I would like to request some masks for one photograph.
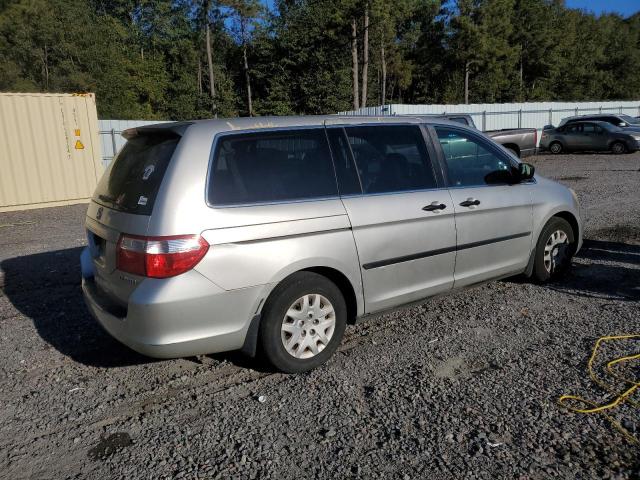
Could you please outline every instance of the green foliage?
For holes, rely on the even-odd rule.
[[[395,103],[459,103],[464,101],[465,70],[469,75],[469,101],[476,102],[637,99],[640,89],[640,14],[625,19],[617,15],[597,16],[567,8],[561,0],[277,0],[271,13],[257,0],[0,0],[0,91],[96,92],[101,118],[182,119],[247,114],[249,80],[255,115],[316,114],[351,109],[352,102],[351,22],[355,19],[358,31],[358,56],[363,59],[364,10],[369,9],[369,65],[367,81],[367,104]],[[210,85],[205,35],[207,25],[211,35],[213,83]]]

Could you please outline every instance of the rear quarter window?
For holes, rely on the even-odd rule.
[[[112,165],[100,181],[94,194],[93,200],[98,203],[117,210],[129,213],[144,215],[151,215],[156,197],[168,166],[180,139],[179,135],[172,132],[168,132],[144,133],[129,139],[113,161]]]
[[[217,141],[210,173],[208,192],[208,203],[214,206],[221,206],[304,200],[338,196],[336,179],[326,136],[323,128],[312,129],[277,131],[243,134],[230,134],[221,136]]]

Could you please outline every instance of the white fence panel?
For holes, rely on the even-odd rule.
[[[101,153],[102,163],[105,168],[107,167],[115,155],[125,143],[126,141],[121,134],[124,130],[140,126],[151,125],[161,123],[168,123],[165,121],[127,120],[99,120],[99,131],[101,143]]]
[[[515,128],[537,128],[540,132],[545,125],[558,125],[562,119],[571,116],[585,114],[606,113],[625,114],[633,116],[640,116],[640,100],[635,101],[589,102],[538,102],[494,104],[456,104],[446,105],[442,104],[424,105],[392,104],[383,106],[367,107],[356,111],[340,112],[340,115],[436,115],[463,113],[471,115],[477,127],[482,131]]]

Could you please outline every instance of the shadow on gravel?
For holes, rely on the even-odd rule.
[[[81,291],[79,258],[81,251],[81,247],[18,257],[1,261],[0,266],[4,274],[4,293],[12,304],[24,315],[32,320],[40,336],[53,347],[63,354],[82,364],[99,367],[117,367],[152,362],[152,359],[142,356],[124,346],[108,335],[90,315],[84,304]]]
[[[640,246],[618,242],[598,240],[585,240],[583,247],[577,257],[590,260],[591,264],[575,264],[569,273],[559,281],[550,284],[550,288],[575,295],[588,297],[629,301],[640,301]]]

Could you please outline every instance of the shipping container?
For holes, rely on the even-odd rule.
[[[103,172],[101,159],[95,94],[78,94],[0,93],[0,212],[85,202],[90,198]]]

